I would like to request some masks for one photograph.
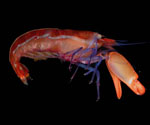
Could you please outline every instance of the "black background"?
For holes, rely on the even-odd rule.
[[[53,109],[58,110],[64,109],[64,111],[71,110],[78,108],[90,110],[91,109],[99,111],[104,107],[105,110],[114,105],[121,106],[122,108],[127,106],[135,108],[135,105],[142,110],[143,106],[150,104],[149,99],[150,95],[149,64],[150,64],[149,57],[150,44],[149,31],[150,27],[149,20],[149,10],[146,4],[136,3],[97,3],[98,2],[80,3],[76,2],[70,3],[59,3],[38,3],[31,4],[29,3],[20,3],[13,6],[4,14],[5,32],[6,37],[4,42],[7,44],[6,54],[7,74],[7,81],[0,83],[5,87],[2,87],[1,95],[4,100],[3,103],[7,105],[7,109],[30,109],[36,111],[36,112],[44,110],[48,112],[52,111]],[[9,49],[16,37],[30,30],[37,29],[39,28],[54,28],[67,29],[88,30],[101,33],[109,38],[121,40],[128,40],[128,42],[148,42],[148,44],[114,47],[118,52],[122,54],[128,59],[139,75],[139,79],[146,88],[146,93],[142,96],[137,96],[122,82],[122,88],[123,94],[120,100],[117,99],[113,82],[104,61],[99,68],[101,75],[101,81],[100,91],[101,97],[100,101],[96,102],[96,88],[95,83],[88,85],[91,75],[83,77],[84,69],[79,69],[79,70],[72,82],[69,81],[76,67],[74,65],[71,73],[68,68],[69,64],[68,62],[62,62],[57,59],[50,59],[43,61],[34,62],[33,60],[24,58],[20,61],[28,67],[32,80],[28,80],[29,86],[24,86],[13,70],[9,62]]]

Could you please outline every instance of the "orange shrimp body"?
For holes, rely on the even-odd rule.
[[[117,45],[117,43],[115,40],[106,38],[102,35],[95,32],[88,31],[68,30],[70,29],[62,30],[54,28],[46,28],[44,29],[39,29],[30,31],[20,36],[15,40],[10,49],[10,53],[9,58],[11,64],[18,77],[21,79],[24,84],[27,84],[27,79],[29,76],[29,72],[27,68],[22,64],[20,62],[21,57],[26,57],[31,58],[35,60],[40,60],[50,58],[58,58],[66,61],[70,61],[70,64],[74,64],[78,67],[84,68],[85,70],[89,70],[83,75],[87,75],[93,73],[90,83],[92,83],[95,77],[97,78],[96,82],[97,88],[97,101],[100,98],[99,89],[100,74],[98,70],[98,66],[99,66],[102,60],[105,60],[109,71],[113,79],[118,99],[120,99],[122,94],[120,80],[124,82],[134,92],[139,95],[145,94],[145,89],[143,85],[137,80],[138,76],[134,70],[131,65],[124,57],[114,50],[112,46]],[[90,66],[95,62],[95,67]],[[72,78],[73,78],[77,70],[76,70]]]

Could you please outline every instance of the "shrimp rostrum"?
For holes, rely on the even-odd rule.
[[[120,82],[122,81],[124,83],[137,95],[143,95],[145,92],[145,88],[138,80],[138,75],[133,68],[126,58],[114,50],[113,46],[118,45],[118,44],[115,40],[107,38],[102,35],[95,32],[88,31],[68,30],[70,29],[62,30],[54,28],[46,28],[44,29],[38,29],[30,31],[18,37],[11,46],[10,51],[9,59],[12,66],[17,75],[21,80],[25,84],[27,84],[27,79],[29,76],[29,72],[27,68],[22,64],[20,62],[21,57],[26,57],[31,58],[35,60],[41,60],[49,58],[58,58],[62,60],[69,61],[70,63],[69,68],[71,68],[71,64],[78,66],[71,78],[72,80],[79,67],[80,67],[86,70],[84,76],[88,75],[92,73],[92,77],[90,83],[92,83],[96,77],[97,99],[98,101],[100,97],[99,89],[100,81],[100,73],[98,68],[102,61],[105,60],[108,69],[111,75],[116,90],[117,98],[120,99],[122,95],[122,91]]]

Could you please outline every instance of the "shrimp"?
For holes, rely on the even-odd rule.
[[[98,101],[100,98],[100,73],[98,68],[102,61],[105,60],[108,69],[111,75],[116,91],[117,98],[120,99],[122,95],[121,81],[127,85],[135,94],[139,95],[143,95],[145,92],[145,87],[138,80],[138,75],[135,71],[131,65],[123,55],[119,54],[112,46],[118,45],[117,41],[112,39],[107,38],[100,34],[96,32],[65,29],[49,28],[44,29],[36,29],[25,33],[17,38],[12,45],[10,49],[9,60],[13,68],[17,75],[26,86],[27,84],[27,78],[29,78],[29,70],[22,64],[20,62],[21,57],[27,57],[36,60],[44,60],[48,58],[57,58],[61,60],[68,61],[70,62],[69,69],[71,69],[71,65],[73,64],[77,66],[77,68],[74,73],[71,79],[73,79],[79,67],[85,69],[86,71],[84,75],[88,75],[92,72],[92,77],[90,83],[93,83],[95,77],[96,77],[97,99]],[[96,64],[94,66],[90,64]]]

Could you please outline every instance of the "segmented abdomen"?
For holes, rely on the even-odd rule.
[[[78,48],[82,46],[84,49],[85,45],[87,39],[87,41],[93,38],[93,32],[87,31],[68,30],[62,30],[54,28],[48,28],[46,29],[41,29],[30,31],[24,34],[17,38],[11,47],[10,54],[11,57],[15,56],[18,60],[21,56],[26,56],[26,57],[43,59],[48,58],[53,58],[59,54],[57,53],[61,53],[61,54]],[[71,40],[73,44],[70,44]]]

